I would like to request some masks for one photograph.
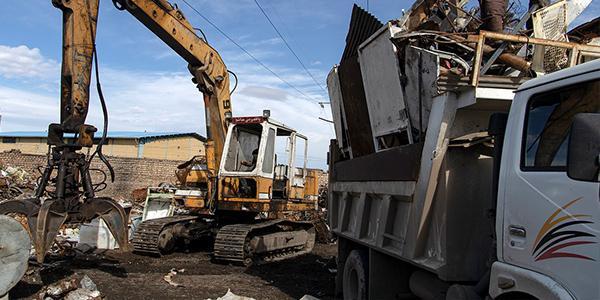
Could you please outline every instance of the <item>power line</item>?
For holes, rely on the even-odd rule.
[[[262,7],[259,3],[258,0],[254,0],[254,1],[262,13],[276,32],[287,47],[297,60],[307,73],[320,88],[324,91],[326,91],[323,87],[316,79],[313,75],[304,64],[302,61],[278,29],[275,25]]]
[[[316,102],[317,100],[307,95],[296,87],[284,79],[279,75],[263,63],[257,58],[248,51],[222,30],[215,24],[209,19],[201,13],[186,0],[182,0],[183,2],[214,28],[231,42],[239,48],[257,63],[288,86],[293,89],[306,98]]]

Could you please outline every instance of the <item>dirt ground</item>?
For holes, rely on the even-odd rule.
[[[43,286],[57,282],[74,274],[87,274],[97,285],[100,292],[108,299],[215,299],[225,294],[228,289],[238,295],[260,299],[298,299],[307,294],[322,299],[333,299],[334,283],[335,275],[327,269],[334,267],[332,258],[336,255],[336,244],[317,244],[313,253],[290,260],[247,268],[240,266],[218,264],[211,261],[210,252],[200,251],[189,253],[175,253],[160,258],[141,256],[128,252],[107,251],[103,253],[79,254],[71,258],[51,259],[43,266],[32,266],[25,277],[10,293],[11,299],[32,299]],[[173,277],[173,281],[184,286],[175,288],[162,279],[172,268],[186,270]]]

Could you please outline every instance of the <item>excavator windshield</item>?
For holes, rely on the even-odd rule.
[[[232,172],[253,172],[256,168],[258,155],[262,131],[262,124],[245,124],[243,125],[237,125],[233,127],[231,138],[225,161],[225,170]]]

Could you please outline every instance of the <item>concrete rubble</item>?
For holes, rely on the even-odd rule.
[[[103,298],[95,283],[86,275],[74,275],[56,283],[46,286],[36,295],[36,299],[43,300],[61,299],[70,300],[94,300]]]

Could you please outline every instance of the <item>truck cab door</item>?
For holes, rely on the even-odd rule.
[[[567,176],[567,156],[571,125],[575,116],[580,113],[600,112],[600,71],[571,77],[518,92],[511,108],[506,135],[500,177],[498,199],[498,220],[497,224],[499,261],[529,270],[552,279],[578,299],[600,299],[600,203],[598,182],[588,182],[572,179]]]

